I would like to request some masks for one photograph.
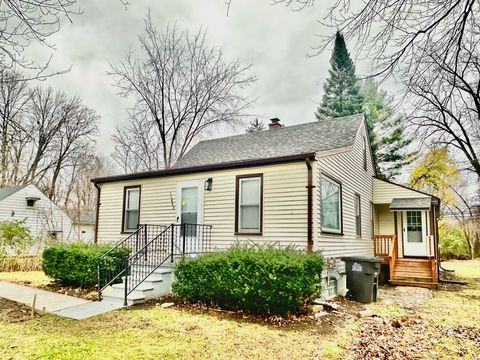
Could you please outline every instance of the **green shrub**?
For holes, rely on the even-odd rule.
[[[231,310],[242,310],[261,315],[296,313],[300,312],[308,299],[320,292],[320,282],[323,265],[323,258],[318,254],[314,253],[308,254],[288,249],[235,247],[227,251],[209,254],[192,260],[183,260],[176,265],[175,274],[176,279],[172,287],[174,295],[188,302],[199,303],[216,306]]]
[[[460,225],[446,221],[439,221],[439,228],[440,248],[441,258],[448,259],[468,259],[470,256],[468,244],[464,234]]]
[[[112,249],[112,245],[74,244],[64,244],[62,245],[54,245],[44,250],[42,267],[46,275],[52,278],[57,282],[63,285],[72,285],[86,287],[97,284],[97,270],[98,258],[103,254]],[[125,258],[128,254],[129,250],[125,248],[116,248],[107,256],[103,259],[102,268],[106,270],[113,270],[121,268],[125,262]]]
[[[4,221],[0,222],[0,258],[10,255],[11,256],[17,256],[23,254],[29,247],[33,245],[33,239],[27,226],[25,220],[11,220],[9,221]]]

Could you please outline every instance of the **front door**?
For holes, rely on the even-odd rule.
[[[182,226],[177,227],[177,246],[176,253],[182,253],[185,249],[185,253],[196,253],[201,252],[201,233],[202,229],[199,225],[203,223],[203,181],[191,181],[187,182],[179,183],[177,190],[177,223]]]
[[[417,256],[422,257],[427,256],[427,236],[425,216],[425,211],[403,211],[403,243],[404,251],[403,249],[404,256]]]

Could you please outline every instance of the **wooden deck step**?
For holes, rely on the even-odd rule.
[[[433,279],[432,270],[432,264],[430,259],[418,259],[403,258],[399,259],[396,259],[393,274],[389,282],[393,285],[416,286],[430,288],[438,288],[438,283]]]
[[[394,285],[395,286],[405,286],[422,287],[432,289],[437,289],[438,287],[438,283],[436,282],[425,282],[406,280],[397,280],[393,279],[395,280],[390,280],[390,284]]]

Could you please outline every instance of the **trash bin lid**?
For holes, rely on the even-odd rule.
[[[341,260],[344,261],[352,261],[365,262],[376,263],[380,263],[384,261],[384,259],[380,257],[370,256],[349,256],[345,257],[342,257]]]

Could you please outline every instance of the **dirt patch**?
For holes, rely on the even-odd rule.
[[[316,319],[312,313],[307,312],[298,315],[278,316],[262,316],[254,315],[240,311],[230,311],[217,308],[213,308],[198,304],[191,304],[179,302],[169,297],[158,300],[154,300],[142,306],[138,306],[131,310],[143,308],[160,307],[162,303],[169,302],[175,302],[174,308],[193,314],[205,314],[217,317],[223,319],[230,319],[243,322],[254,323],[290,329],[295,329],[309,327],[313,329],[320,335],[327,334],[331,335],[333,331],[334,327],[342,328],[347,323],[354,322],[358,317],[359,310],[363,309],[364,305],[340,297],[331,301],[338,306],[337,310],[325,309],[326,315]]]
[[[38,286],[38,288],[49,291],[59,293],[66,295],[82,298],[86,300],[94,301],[98,299],[98,294],[95,287],[84,288],[68,286],[63,286],[53,283],[44,285]]]
[[[0,297],[0,322],[9,323],[15,323],[22,322],[27,320],[32,319],[31,308],[25,305],[8,300]],[[39,316],[38,314],[35,314],[35,318]]]
[[[420,305],[426,302],[434,296],[432,290],[424,288],[414,287],[391,287],[387,286],[385,287],[381,287],[378,291],[378,297],[380,301],[387,305],[395,304],[407,309],[411,310],[416,308]]]

